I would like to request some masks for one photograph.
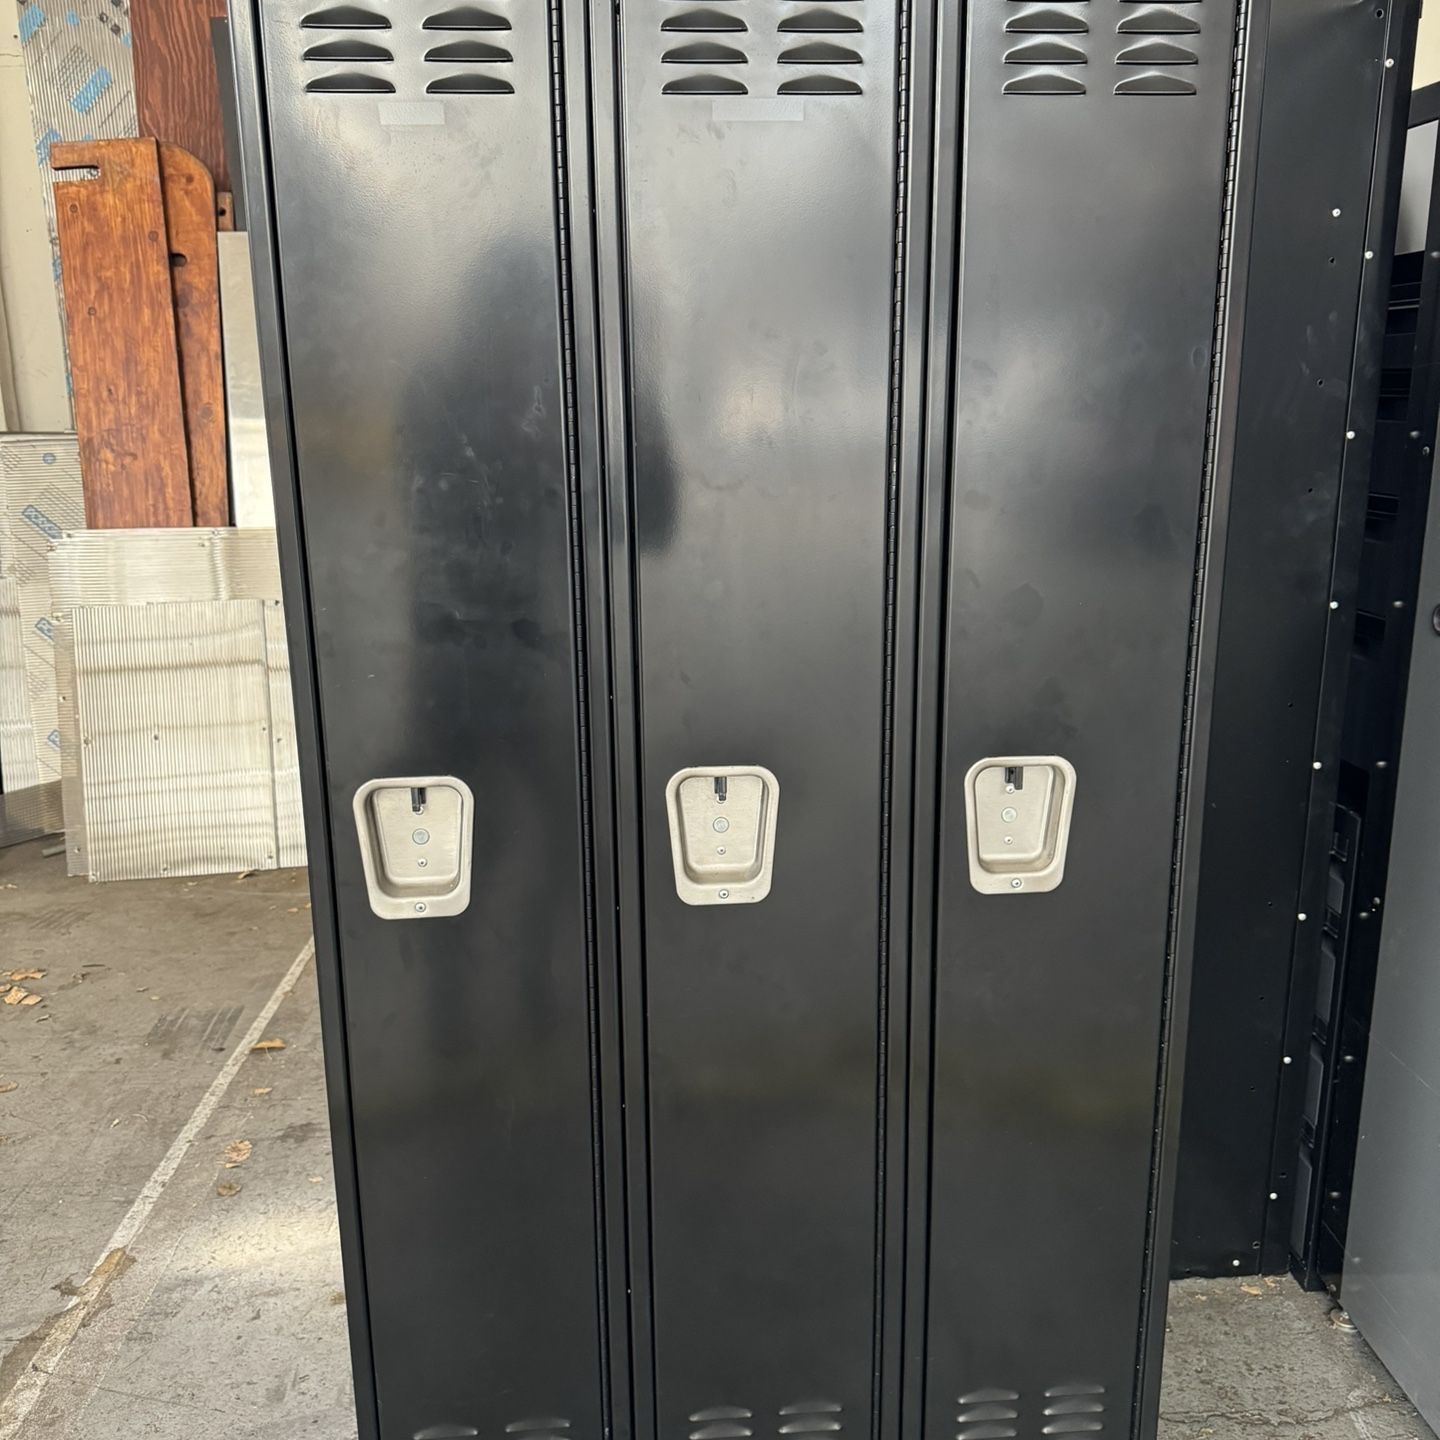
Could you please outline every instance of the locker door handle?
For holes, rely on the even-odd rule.
[[[688,767],[672,776],[665,790],[676,887],[679,898],[689,905],[718,905],[761,901],[770,892],[779,798],[778,779],[763,766]]]
[[[1075,767],[1061,756],[996,756],[978,761],[969,769],[965,782],[968,856],[971,884],[984,894],[1022,894],[1055,890],[1063,878],[1076,785]]]

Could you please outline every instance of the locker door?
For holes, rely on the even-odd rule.
[[[947,632],[936,989],[927,1429],[969,1437],[1129,1433],[1142,1319],[1162,1030],[1170,957],[1170,905],[1221,249],[1235,28],[1233,4],[1076,0],[1046,5],[1042,24],[1011,0],[977,0],[968,7]],[[1061,755],[1077,774],[1067,869],[1058,889],[980,894],[967,873],[965,787],[968,769],[986,756]]]
[[[295,457],[316,661],[328,825],[310,843],[332,847],[362,1237],[373,1359],[383,1440],[472,1435],[595,1440],[601,1435],[586,938],[567,448],[550,19],[547,7],[500,0],[451,5],[445,0],[264,0],[261,29]],[[460,916],[388,920],[371,913],[350,806],[357,787],[375,778],[439,774],[465,781],[476,799],[471,901]]]
[[[869,1424],[876,1270],[879,1018],[890,542],[898,88],[897,7],[886,0],[629,0],[621,7],[623,267],[628,296],[636,670],[643,863],[643,953],[627,957],[645,997],[653,1327],[658,1434],[699,1439],[859,1430]],[[687,767],[766,766],[780,785],[772,889],[757,904],[692,906],[677,896],[666,813],[666,782]]]

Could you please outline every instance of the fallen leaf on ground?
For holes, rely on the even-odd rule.
[[[287,913],[294,914],[299,913],[299,907],[287,907]]]
[[[225,1168],[234,1168],[250,1158],[253,1148],[252,1142],[245,1140],[239,1140],[230,1143],[226,1148],[224,1154],[224,1160]]]
[[[46,972],[38,969],[22,969],[10,972],[8,978],[12,981],[38,980],[43,978]]]
[[[22,986],[14,985],[4,997],[4,1003],[7,1005],[18,1005],[30,993]]]
[[[232,1181],[224,1181],[217,1185],[216,1194],[223,1198],[229,1198],[239,1193],[242,1188],[240,1183]]]
[[[273,1087],[260,1087],[252,1090],[252,1094],[256,1096],[264,1096],[272,1093]]]
[[[236,876],[236,882],[244,881],[252,876],[257,872],[251,868],[243,871]]]
[[[312,1176],[307,1178],[310,1184],[324,1184],[324,1176]]]
[[[28,1007],[40,1003],[43,997],[37,994],[28,994],[20,1001],[20,1005]]]
[[[18,1082],[6,1082],[0,1084],[0,1094],[10,1093],[18,1088]]]
[[[1248,1295],[1258,1297],[1263,1295],[1263,1291],[1261,1287],[1257,1285],[1247,1284],[1242,1284],[1241,1287],[1242,1292]]]
[[[283,1039],[275,1038],[260,1040],[251,1047],[252,1051],[273,1051],[285,1048],[286,1043]]]

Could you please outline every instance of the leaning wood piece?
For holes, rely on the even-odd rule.
[[[183,408],[188,449],[194,523],[203,526],[226,526],[230,523],[220,318],[215,187],[207,169],[195,156],[176,144],[160,143],[162,187],[171,264]]]
[[[148,138],[55,144],[50,159],[57,171],[95,167],[97,178],[56,181],[55,199],[75,413],[88,525],[93,528],[190,526],[193,516],[170,261],[157,142]]]

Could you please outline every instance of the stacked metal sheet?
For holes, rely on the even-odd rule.
[[[304,864],[305,857],[292,707],[273,530],[173,530],[89,531],[62,539],[49,562],[60,682],[64,801],[69,872],[100,880],[203,874]]]

